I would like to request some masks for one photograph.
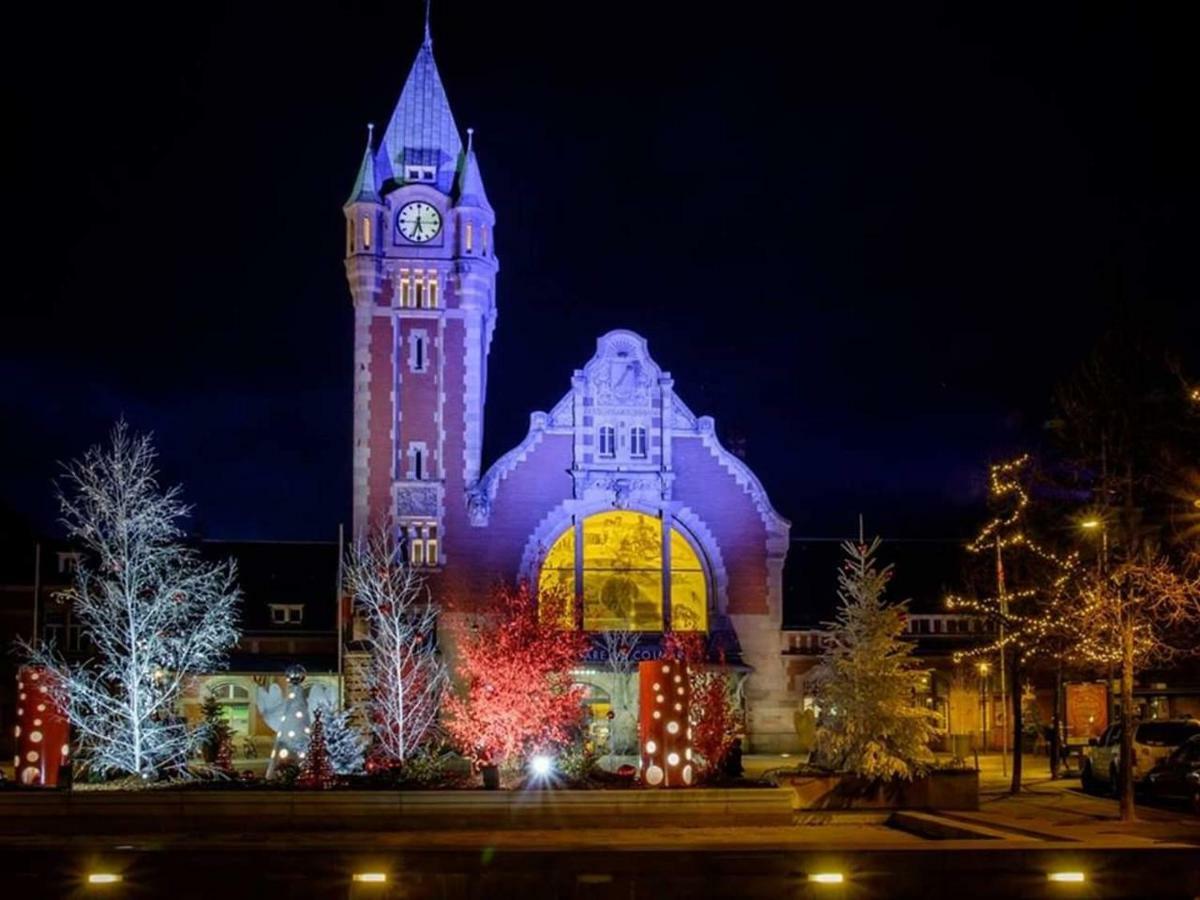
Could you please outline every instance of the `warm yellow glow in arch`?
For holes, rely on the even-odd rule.
[[[664,542],[663,523],[658,518],[636,511],[617,510],[595,514],[563,531],[547,551],[539,577],[539,591],[560,593],[569,602],[582,593],[584,629],[592,631],[613,630],[662,631],[667,625],[664,614],[666,596],[669,590],[670,626],[675,630],[707,631],[708,580],[697,552],[681,532],[671,527],[668,540]],[[582,553],[576,554],[577,531],[581,534]]]

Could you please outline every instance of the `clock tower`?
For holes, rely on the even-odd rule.
[[[401,540],[412,564],[435,569],[445,564],[457,530],[467,528],[466,495],[479,479],[488,353],[496,321],[495,291],[494,214],[485,192],[469,128],[464,148],[436,65],[427,23],[424,38],[387,126],[378,140],[371,126],[352,194],[346,203],[346,270],[354,308],[353,532],[356,540],[379,528],[391,529]]]

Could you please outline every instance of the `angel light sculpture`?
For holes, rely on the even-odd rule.
[[[257,688],[257,705],[262,718],[276,733],[266,774],[267,779],[274,778],[281,766],[291,764],[299,765],[305,757],[311,732],[312,714],[317,707],[333,707],[334,699],[328,686],[320,683],[305,688],[306,669],[295,663],[286,670],[287,687],[282,690],[279,684],[272,684],[269,689]]]

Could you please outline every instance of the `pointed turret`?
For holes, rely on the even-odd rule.
[[[373,150],[373,134],[374,124],[369,122],[367,143],[354,185],[346,204],[348,206],[354,203],[365,202],[380,203],[381,199],[378,190],[379,183],[376,176],[375,158]]]
[[[478,163],[473,147],[473,128],[467,128],[468,142],[464,161],[458,178],[456,206],[463,207],[469,206],[483,209],[489,212],[493,211],[487,198]]]
[[[386,157],[391,178],[398,184],[423,183],[435,184],[443,193],[449,193],[462,151],[462,144],[434,58],[427,19],[425,36],[383,137],[379,155]]]

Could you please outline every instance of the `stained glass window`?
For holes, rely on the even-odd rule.
[[[659,632],[665,629],[664,608],[665,593],[670,592],[671,626],[678,630],[707,630],[708,580],[696,551],[681,531],[670,529],[669,555],[665,553],[662,522],[657,518],[640,512],[617,510],[589,516],[578,526],[570,526],[555,540],[544,558],[538,586],[542,592],[556,592],[570,603],[579,591],[582,596],[584,629],[594,631],[624,629]],[[582,552],[577,560],[576,545],[577,529],[582,540]]]

